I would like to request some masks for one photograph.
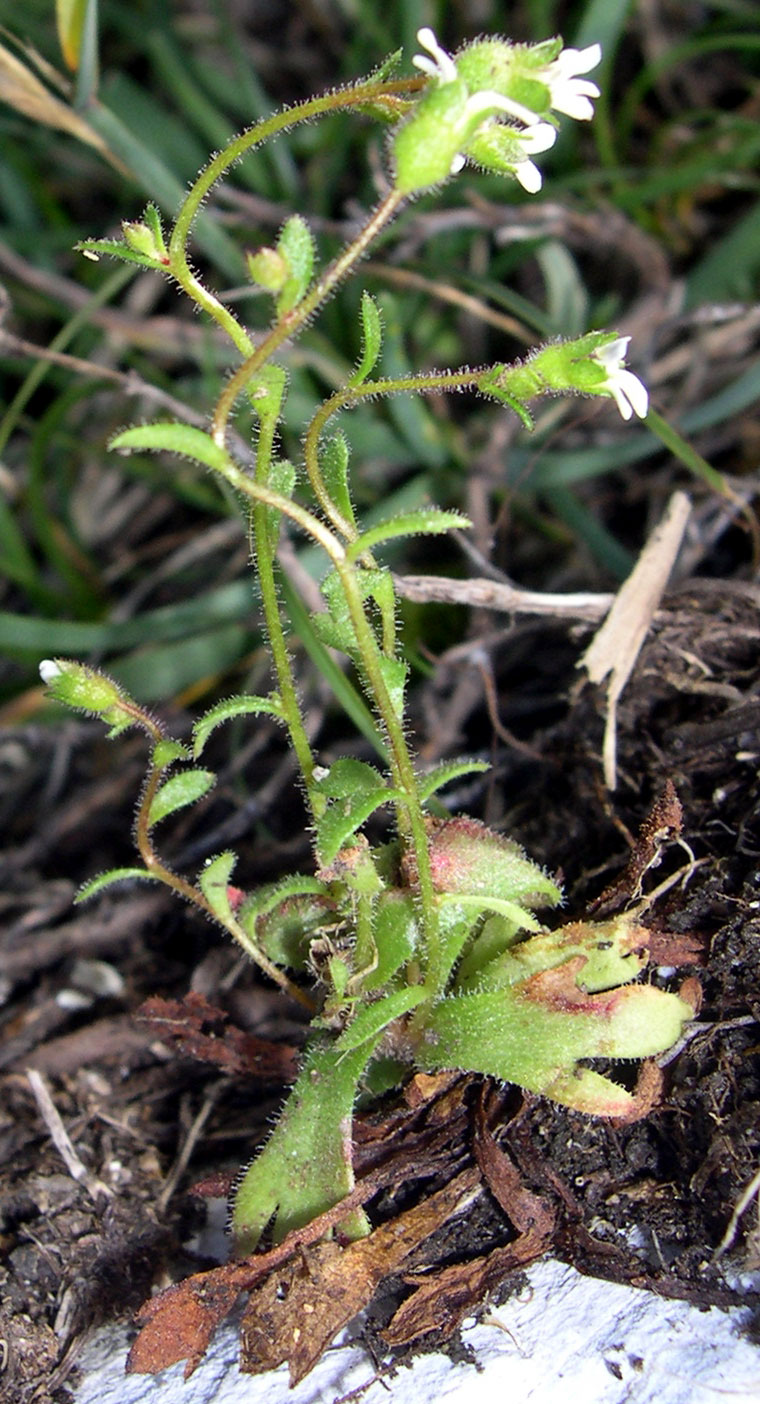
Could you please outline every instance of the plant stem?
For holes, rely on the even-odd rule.
[[[336,392],[319,407],[309,424],[304,441],[304,464],[315,495],[331,524],[349,541],[354,541],[359,533],[343,517],[333,503],[323,479],[319,461],[319,441],[330,418],[345,408],[350,408],[364,399],[399,393],[415,391],[427,393],[476,387],[482,371],[464,369],[455,371],[435,371],[402,377],[369,381],[357,387],[348,386]]]
[[[231,311],[210,292],[192,271],[187,257],[187,244],[194,221],[214,184],[247,152],[262,144],[272,137],[301,123],[338,110],[372,103],[386,107],[389,112],[400,115],[403,110],[402,94],[416,91],[422,84],[418,78],[390,82],[364,81],[307,101],[258,122],[238,135],[204,167],[191,188],[180,210],[171,235],[168,248],[170,272],[185,292],[225,330],[244,357],[251,356],[253,344],[247,332]]]
[[[152,763],[142,795],[135,822],[135,842],[147,871],[199,909],[215,922],[221,922],[246,952],[284,992],[313,1013],[314,1005],[310,998],[289,980],[287,976],[261,951],[233,918],[225,919],[213,910],[200,890],[166,865],[155,850],[151,834],[150,811],[165,769]],[[158,737],[162,734],[157,727]]]
[[[224,447],[229,419],[236,400],[256,373],[282,344],[298,332],[362,256],[371,242],[398,211],[406,198],[394,187],[373,213],[361,231],[340,253],[296,306],[278,320],[260,344],[244,361],[227,383],[217,403],[212,422],[211,434],[216,443]]]
[[[324,800],[313,793],[315,761],[304,725],[297,694],[292,666],[283,628],[274,574],[275,554],[270,535],[270,508],[260,499],[253,504],[252,524],[258,576],[266,625],[279,692],[290,737],[305,784],[312,814],[316,818],[316,810]],[[285,381],[283,374],[279,395],[266,412],[261,414],[257,446],[255,479],[258,486],[265,486],[270,472],[274,439]]]

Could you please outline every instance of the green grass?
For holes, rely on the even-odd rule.
[[[219,578],[219,561],[154,577],[155,563],[238,508],[196,469],[108,455],[105,444],[118,427],[153,413],[151,401],[125,392],[140,379],[202,414],[210,406],[228,354],[168,289],[74,254],[77,240],[111,234],[152,196],[169,217],[206,154],[239,127],[282,104],[370,70],[390,51],[403,46],[408,65],[419,24],[433,24],[445,44],[457,45],[467,9],[417,0],[331,10],[320,33],[309,32],[302,8],[289,5],[280,35],[240,31],[225,0],[195,14],[151,1],[104,0],[76,75],[65,75],[50,3],[0,1],[4,41],[26,63],[32,48],[69,83],[71,109],[106,144],[109,154],[0,103],[0,242],[15,259],[0,266],[12,302],[4,324],[25,341],[92,365],[36,357],[0,341],[0,651],[0,700],[35,686],[38,657],[58,653],[102,661],[142,699],[167,700],[243,673],[260,634],[247,578]],[[611,211],[631,237],[649,240],[684,287],[684,307],[757,297],[760,274],[759,131],[752,104],[760,63],[760,17],[742,0],[694,8],[698,23],[650,61],[639,41],[643,16],[625,0],[567,4],[492,4],[487,29],[533,40],[561,30],[568,43],[604,42],[597,122],[563,137],[546,163],[545,199],[588,219],[586,241],[568,236],[569,225],[531,227],[510,202],[516,192],[471,171],[447,188],[443,205],[423,199],[406,211],[394,236],[375,251],[366,278],[386,317],[385,370],[513,357],[535,342],[625,320],[638,292],[625,244],[611,248],[600,239]],[[556,405],[543,412],[533,438],[518,432],[491,483],[492,513],[518,505],[514,519],[547,524],[545,551],[556,565],[558,522],[570,552],[579,545],[613,581],[626,571],[637,545],[606,521],[597,484],[662,471],[665,456],[702,491],[721,491],[723,462],[708,462],[715,434],[730,445],[730,427],[758,393],[757,374],[739,363],[691,404],[654,395],[658,416],[645,428],[606,424],[602,435],[575,406],[558,422]],[[376,125],[342,116],[309,127],[240,163],[224,199],[199,222],[195,253],[215,288],[233,292],[236,308],[251,326],[262,325],[263,305],[244,290],[244,251],[268,241],[292,210],[314,213],[321,259],[334,252],[350,201],[370,207],[378,197],[368,170],[383,164],[384,140]],[[390,497],[461,505],[470,466],[493,435],[498,408],[400,397],[381,407],[361,407],[344,420],[359,476],[360,509],[367,515]],[[284,431],[284,450],[297,460],[303,423],[358,356],[358,283],[338,294],[290,356],[291,392]],[[100,473],[112,499],[135,503],[135,514],[121,530],[99,533],[83,509]],[[487,312],[514,319],[515,336],[452,303],[446,290],[459,288]],[[399,290],[393,249],[406,239],[416,286]],[[362,728],[355,697],[332,675],[340,704]],[[314,576],[320,567],[312,551],[303,551],[303,565]],[[141,603],[124,613],[132,589]]]

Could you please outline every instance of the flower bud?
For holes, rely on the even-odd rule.
[[[140,710],[115,682],[104,674],[71,660],[42,660],[39,666],[40,675],[50,694],[56,701],[100,718],[112,728],[111,736],[140,721]]]

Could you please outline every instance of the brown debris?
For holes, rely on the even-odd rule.
[[[241,1370],[256,1374],[289,1361],[291,1386],[299,1382],[314,1365],[338,1332],[370,1301],[381,1281],[395,1273],[412,1251],[451,1218],[463,1212],[479,1194],[479,1175],[472,1167],[414,1207],[375,1229],[368,1237],[342,1248],[334,1242],[320,1243],[290,1261],[286,1275],[272,1276],[251,1294],[241,1328]]]
[[[297,1074],[296,1051],[291,1047],[254,1036],[230,1024],[228,1015],[198,993],[192,991],[178,1001],[155,996],[143,1002],[135,1016],[138,1021],[148,1026],[151,1032],[181,1054],[215,1066],[229,1075],[254,1076],[264,1081],[279,1084],[292,1082]]]

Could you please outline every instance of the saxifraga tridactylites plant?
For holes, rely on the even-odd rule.
[[[134,830],[142,866],[108,872],[86,885],[86,897],[121,879],[146,878],[167,884],[228,931],[262,970],[310,1010],[312,1025],[302,1067],[273,1133],[238,1183],[231,1216],[237,1253],[251,1252],[268,1226],[276,1241],[343,1199],[352,1190],[351,1121],[358,1090],[387,1090],[412,1070],[464,1069],[507,1080],[592,1115],[622,1118],[636,1113],[637,1097],[579,1060],[648,1057],[673,1045],[693,1010],[681,997],[635,981],[647,962],[646,932],[630,917],[547,930],[534,912],[560,901],[559,887],[512,842],[469,817],[433,818],[425,809],[431,797],[455,777],[487,767],[464,760],[422,774],[409,749],[405,719],[406,664],[398,643],[393,579],[379,558],[385,541],[413,533],[434,534],[467,524],[459,514],[429,507],[363,529],[354,512],[347,440],[332,422],[337,413],[379,396],[470,389],[500,401],[531,425],[526,402],[545,393],[612,396],[625,419],[647,414],[647,391],[623,363],[627,340],[601,330],[538,350],[523,363],[373,378],[383,342],[380,311],[366,290],[361,297],[361,360],[345,384],[322,404],[305,430],[303,462],[298,468],[277,457],[276,443],[287,383],[276,353],[299,333],[408,200],[443,184],[467,162],[516,180],[530,193],[541,188],[541,173],[532,158],[554,143],[557,113],[589,120],[598,88],[583,76],[600,61],[600,48],[564,49],[560,38],[532,46],[481,38],[451,57],[422,29],[421,77],[391,78],[392,60],[372,77],[259,122],[214,156],[191,189],[167,238],[152,204],[141,221],[123,223],[124,242],[90,240],[81,247],[90,258],[108,254],[169,275],[230,338],[241,361],[217,399],[209,433],[174,422],[134,427],[116,435],[114,449],[171,451],[212,469],[249,505],[255,564],[276,685],[267,696],[239,695],[217,705],[195,726],[193,751],[166,736],[162,727],[106,676],[70,660],[45,661],[41,673],[55,699],[100,717],[115,736],[133,725],[146,732],[152,753]],[[344,109],[366,113],[390,126],[389,190],[364,227],[330,265],[314,275],[314,244],[307,222],[298,214],[287,221],[275,245],[248,258],[250,276],[275,301],[270,330],[256,342],[232,311],[199,280],[188,261],[188,238],[205,196],[243,153],[295,125]],[[154,845],[159,822],[208,793],[216,777],[197,763],[212,732],[225,721],[262,712],[281,720],[300,767],[314,838],[314,874],[295,875],[240,900],[231,882],[237,855],[227,850],[207,862],[195,882],[170,870]],[[348,757],[320,766],[304,726],[275,576],[275,559],[282,518],[324,550],[328,567],[314,624],[322,641],[352,662],[384,738],[385,769]],[[230,416],[243,399],[256,430],[253,467],[239,462],[230,443]],[[362,829],[370,816],[384,807],[395,814],[395,842],[372,849]],[[340,1225],[349,1238],[367,1233],[366,1215],[358,1210]]]

